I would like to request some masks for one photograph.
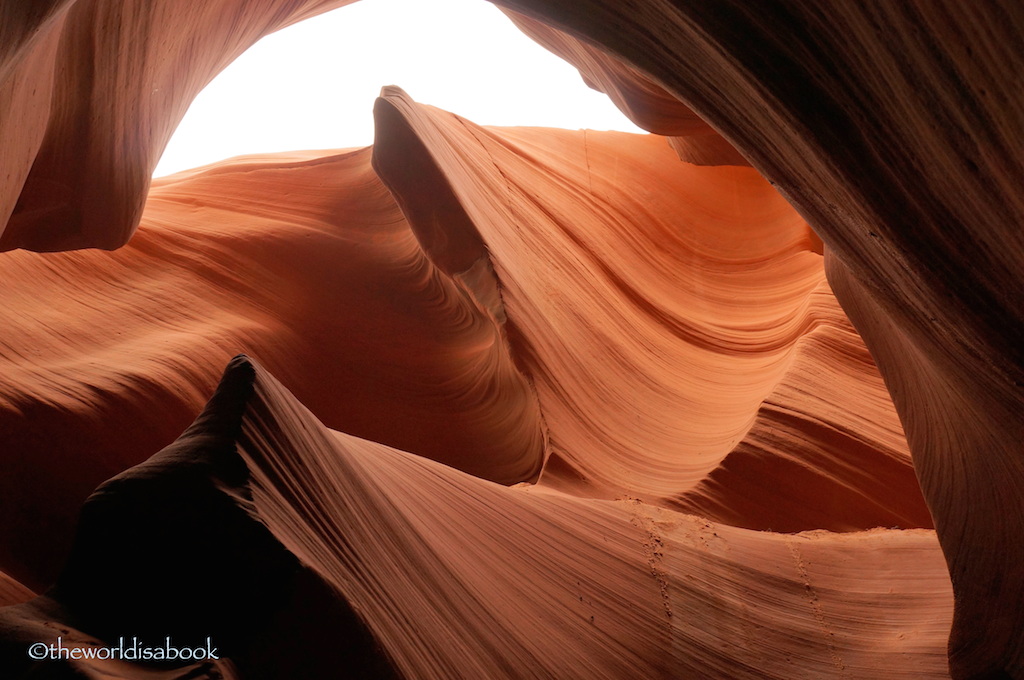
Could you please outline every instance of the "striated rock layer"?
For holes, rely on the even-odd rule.
[[[2,255],[0,425],[3,596],[13,603],[52,583],[68,551],[76,509],[97,483],[146,458],[182,430],[209,394],[225,361],[240,350],[255,354],[340,436],[323,434],[276,386],[248,404],[269,403],[265,442],[229,437],[251,478],[232,487],[262,490],[263,505],[239,504],[271,533],[252,540],[301,572],[336,629],[364,631],[383,651],[366,662],[405,675],[445,674],[458,666],[500,676],[534,672],[506,663],[513,651],[547,673],[572,674],[568,665],[614,676],[627,657],[652,673],[880,676],[937,672],[931,634],[947,625],[939,577],[929,571],[927,596],[910,603],[890,565],[927,568],[928,532],[857,532],[881,526],[935,527],[955,594],[948,663],[954,677],[1024,677],[1024,417],[1023,199],[1024,83],[1021,5],[1015,2],[848,4],[654,0],[630,7],[606,0],[499,0],[525,31],[576,65],[641,125],[672,138],[482,129],[387,90],[378,105],[375,149],[220,164],[149,188],[149,174],[188,101],[215,73],[262,34],[344,2],[221,0],[207,3],[68,0],[7,4],[0,12],[0,248],[46,251],[96,247],[121,250]],[[662,556],[648,544],[650,574],[693,607],[694,630],[738,643],[723,652],[657,608],[676,601],[637,592],[620,529],[630,503],[644,509],[630,523],[714,521],[740,558],[707,572],[739,579],[734,591],[679,585],[699,570],[668,527]],[[525,593],[558,592],[567,572],[557,547],[582,541],[588,569],[602,567],[603,587],[643,603],[631,623],[591,646],[587,634],[553,646],[574,619],[556,598],[533,610]],[[490,591],[474,580],[520,562],[498,551],[488,572],[459,541],[486,527],[483,490],[555,504],[517,526],[550,549],[529,568],[530,588],[502,575]],[[6,612],[5,634],[18,644],[64,625],[103,639],[111,631],[67,589]],[[334,531],[346,525],[332,499],[345,498],[344,465],[360,465],[380,493],[344,506],[376,510],[383,544],[339,544]],[[418,488],[413,468],[442,481],[467,519],[435,527],[445,507],[388,504],[412,502],[384,473]],[[799,632],[805,614],[772,572],[785,547],[825,647]],[[920,647],[877,636],[901,611],[930,632]],[[784,674],[775,650],[750,658],[765,630],[778,631],[799,658]],[[813,535],[822,550],[815,572],[795,539],[754,530],[856,532]],[[493,500],[495,532],[513,536],[520,504]],[[496,640],[493,631],[517,628],[505,605],[547,624]],[[288,484],[307,477],[324,485],[302,506]],[[837,579],[836,592],[867,593],[859,604],[813,584],[820,577]],[[374,604],[374,587],[408,594],[409,602]],[[912,558],[889,555],[889,540],[919,542]],[[395,570],[421,550],[422,581]],[[537,482],[527,490],[492,487],[479,480]],[[741,605],[756,591],[776,615]],[[175,472],[158,464],[148,468],[161,488]],[[75,554],[99,555],[87,530]],[[231,599],[223,608],[223,630],[236,626]],[[818,649],[833,662],[825,668],[800,649]],[[399,448],[435,459],[448,468],[393,452]],[[444,550],[449,543],[468,555],[464,566]],[[287,465],[259,472],[294,449]],[[306,610],[281,605],[293,622]],[[256,386],[275,384],[254,368]],[[562,537],[569,516],[578,534]]]
[[[111,253],[96,250],[57,254],[11,253],[0,260],[7,287],[0,317],[7,332],[0,342],[0,451],[8,473],[3,477],[0,509],[28,520],[4,524],[2,565],[27,583],[43,588],[60,566],[77,507],[98,483],[147,457],[179,435],[213,388],[224,363],[240,348],[259,353],[333,426],[431,457],[489,479],[509,483],[536,478],[542,461],[544,436],[535,397],[509,356],[495,310],[476,299],[462,280],[446,275],[426,256],[395,203],[370,168],[370,149],[328,154],[298,154],[219,165],[159,182],[150,196],[143,228],[129,246]]]
[[[559,4],[545,0],[498,0],[500,4],[601,46],[687,105],[723,135],[807,218],[831,252],[830,281],[875,357],[898,407],[957,592],[957,612],[950,644],[952,672],[958,677],[1006,674],[1024,678],[1024,470],[1024,315],[1019,282],[1024,263],[1024,199],[1019,189],[1024,178],[1024,107],[1022,82],[1024,9],[1016,2],[923,2],[831,5],[826,13],[818,3],[677,2],[654,0],[637,12],[606,0]]]
[[[75,645],[88,647],[115,629],[162,630],[180,640],[213,633],[242,677],[335,676],[340,663],[353,673],[420,678],[493,677],[624,678],[649,677],[817,678],[827,676],[911,678],[943,677],[951,600],[945,567],[933,532],[878,530],[848,534],[821,532],[787,535],[742,530],[632,500],[590,500],[537,486],[504,487],[384,445],[327,429],[268,373],[243,357],[233,360],[214,398],[184,435],[164,451],[104,484],[85,505],[72,557],[51,595],[0,613],[0,625],[36,632],[47,615],[88,632],[64,629]],[[305,615],[310,636],[330,635],[334,643],[315,646],[279,636],[284,622]],[[136,549],[119,538],[114,527],[147,536]],[[192,666],[187,677],[212,677],[213,669]],[[281,654],[303,666],[275,667]],[[12,658],[20,651],[9,636],[4,652]],[[264,641],[270,641],[276,654],[267,660]]]
[[[483,128],[388,89],[375,107],[379,137],[373,149],[242,158],[163,179],[152,189],[140,234],[118,252],[7,253],[7,280],[26,282],[8,292],[7,451],[31,452],[6,482],[5,513],[46,517],[49,541],[39,542],[35,523],[9,524],[3,568],[41,589],[61,565],[77,507],[92,485],[147,456],[212,383],[231,345],[259,353],[344,435],[328,431],[264,372],[237,361],[221,391],[255,379],[263,422],[247,440],[218,447],[241,455],[274,500],[256,516],[283,546],[235,525],[237,511],[191,486],[238,486],[236,472],[213,471],[193,449],[227,398],[235,412],[251,402],[221,396],[177,445],[101,488],[84,508],[75,548],[54,592],[7,614],[8,654],[18,668],[25,644],[70,624],[76,644],[95,645],[125,629],[189,638],[203,633],[188,622],[192,597],[215,601],[202,623],[227,644],[233,669],[245,677],[279,677],[302,655],[314,676],[341,660],[411,677],[552,675],[571,677],[700,676],[817,677],[829,672],[901,677],[942,676],[952,599],[934,536],[928,532],[856,529],[931,526],[894,410],[866,351],[824,283],[823,260],[806,224],[751,168],[683,165],[662,138],[613,133]],[[265,649],[287,620],[324,620],[322,635],[357,635],[373,641],[322,657],[299,645]],[[120,519],[133,535],[193,535],[195,544],[129,548],[103,527]],[[136,592],[168,578],[203,586],[111,601],[95,593]],[[43,297],[63,330],[54,334],[30,309]],[[385,486],[341,508],[348,484]],[[241,578],[235,552],[273,571]],[[255,615],[245,593],[266,592],[270,614]],[[751,529],[797,532],[822,528],[853,533],[761,534]],[[507,483],[535,479],[507,491],[480,477]],[[422,461],[402,447],[465,471]],[[224,534],[239,535],[233,548],[216,543]],[[118,318],[114,337],[98,319]],[[239,500],[256,493],[247,486],[228,495]]]
[[[43,588],[59,568],[77,507],[95,485],[171,441],[203,399],[234,347],[260,354],[326,422],[344,431],[429,457],[503,484],[531,480],[580,495],[610,499],[629,496],[755,529],[800,530],[930,526],[896,416],[872,363],[824,283],[822,260],[803,220],[751,169],[683,166],[662,139],[616,133],[484,129],[391,91],[377,105],[379,139],[371,158],[398,203],[372,171],[370,150],[243,159],[160,180],[150,195],[143,227],[131,244],[115,252],[10,253],[0,263],[12,285],[5,308],[4,450],[13,472],[4,478],[3,510],[39,519],[7,525],[3,567],[35,588]],[[839,398],[857,394],[862,410],[850,412]],[[34,309],[43,301],[52,321],[44,324]],[[51,539],[37,540],[40,525]]]
[[[829,292],[807,225],[751,168],[705,168],[675,163],[662,138],[613,134],[481,129],[452,115],[415,104],[392,88],[378,102],[374,166],[399,199],[417,234],[442,224],[471,222],[485,242],[500,282],[513,354],[534,385],[549,434],[549,455],[540,483],[608,499],[631,493],[651,502],[682,507],[755,528],[834,529],[931,525],[919,497],[899,423],[867,354]],[[859,391],[860,414],[843,413],[837,397]],[[757,492],[776,483],[790,486],[786,494]],[[449,243],[435,233],[420,239]],[[413,166],[415,182],[401,173]]]

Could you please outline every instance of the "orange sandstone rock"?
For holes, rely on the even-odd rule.
[[[948,658],[953,677],[1024,677],[1023,512],[1024,318],[1018,284],[1024,262],[1022,178],[1021,8],[1014,2],[861,4],[694,2],[499,0],[531,35],[567,58],[638,121],[672,136],[684,164],[660,138],[479,128],[388,91],[378,106],[378,148],[368,151],[227,163],[150,188],[150,172],[190,100],[215,73],[262,34],[342,3],[302,0],[125,2],[81,0],[13,4],[0,11],[0,249],[119,248],[115,251],[0,256],[4,334],[0,340],[0,452],[4,457],[0,569],[36,590],[50,583],[66,552],[77,507],[96,483],[143,459],[178,434],[208,395],[227,356],[252,351],[339,435],[328,435],[280,391],[265,397],[271,445],[251,444],[246,465],[252,471],[291,453],[293,466],[262,472],[263,510],[278,512],[275,537],[344,600],[364,604],[362,619],[402,673],[440,676],[459,665],[515,676],[510,657],[535,659],[545,671],[616,676],[624,668],[720,675],[915,677],[943,672],[935,650],[949,605],[928,533],[900,531],[818,535],[812,561],[796,539],[749,529],[863,529],[878,523],[926,527],[930,521],[914,488],[907,445],[952,578],[955,606]],[[569,561],[554,547],[531,568],[496,547],[478,560],[450,527],[470,538],[491,530],[586,555],[589,578],[630,626],[591,636],[562,600]],[[356,540],[343,566],[317,552],[353,517],[322,505],[355,480],[366,482],[346,508],[374,508],[394,551]],[[672,533],[680,510],[715,519],[730,549],[711,561],[684,547],[701,532]],[[282,471],[317,469],[324,488],[306,500],[327,524],[307,522]],[[580,636],[569,642],[533,631],[495,642],[488,631],[513,629],[526,613]],[[541,479],[528,491],[497,487],[396,450],[412,450],[498,481]],[[684,592],[696,628],[660,620],[666,592]],[[627,614],[614,592],[645,572],[655,579],[646,592],[626,590],[641,613]],[[60,621],[62,602],[17,609],[16,621]],[[432,581],[411,582],[395,570],[415,553]],[[479,635],[458,647],[407,621],[427,621],[456,636]],[[763,621],[745,605],[752,588],[777,607]],[[384,472],[451,503],[403,496]],[[547,592],[501,576],[501,560],[519,567]],[[408,593],[408,602],[378,601],[366,582]],[[480,522],[434,526],[452,507]],[[484,562],[503,589],[485,589],[476,570]],[[358,461],[360,473],[346,478],[328,460]],[[711,563],[706,588],[679,585]],[[778,649],[814,649],[813,658],[778,657]],[[524,511],[522,492],[553,504]],[[430,605],[436,592],[453,596],[447,609]],[[777,625],[772,651],[756,646]],[[662,559],[653,543],[664,526]]]

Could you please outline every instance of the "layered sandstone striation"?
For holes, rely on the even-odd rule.
[[[790,535],[741,529],[629,499],[605,502],[533,485],[503,486],[371,441],[327,429],[277,381],[246,357],[233,359],[212,401],[182,437],[154,457],[105,483],[86,501],[70,562],[48,597],[0,612],[0,624],[52,637],[66,620],[102,639],[125,625],[191,639],[213,633],[241,677],[332,676],[339,666],[374,677],[535,677],[602,678],[668,677],[811,678],[834,676],[906,678],[943,677],[951,600],[946,570],[933,531],[880,529],[853,533],[812,532]],[[99,643],[77,629],[62,629],[75,646],[90,647]],[[304,621],[305,642],[281,634],[296,620]],[[182,669],[191,677],[216,677],[209,664]],[[168,584],[139,601],[151,578]],[[12,658],[21,651],[10,633],[3,650]],[[120,539],[123,529],[140,533],[136,547]],[[181,536],[168,542],[161,530]]]
[[[536,0],[502,0],[499,4],[559,28],[615,56],[682,101],[717,129],[808,219],[830,252],[829,280],[878,363],[900,413],[957,592],[957,614],[950,642],[951,668],[956,677],[1024,675],[1024,521],[1020,489],[1024,486],[1024,314],[1019,283],[1024,260],[1024,200],[1019,189],[1024,173],[1020,153],[1024,135],[1021,77],[1024,53],[1019,37],[1024,18],[1021,6],[1013,2],[841,4],[824,11],[818,3],[682,3],[654,0],[637,12],[604,0],[565,4]]]
[[[683,507],[757,528],[834,529],[931,525],[918,493],[901,429],[870,359],[825,284],[821,257],[806,222],[751,168],[679,165],[662,138],[585,131],[485,130],[436,109],[416,105],[397,89],[386,89],[376,108],[378,137],[373,164],[400,201],[413,226],[458,223],[447,216],[457,212],[480,233],[500,281],[512,352],[535,387],[549,436],[549,454],[541,483],[604,499],[633,493],[652,502]],[[784,499],[749,491],[769,478],[791,487]],[[839,397],[858,392],[861,414],[843,413]],[[394,174],[415,166],[415,183]]]
[[[142,668],[27,665],[24,646],[62,630],[85,646],[108,640],[122,624],[187,633],[202,599],[231,660],[171,676],[318,677],[347,660],[371,675],[509,677],[1024,677],[1024,389],[1024,311],[1021,304],[1024,118],[1020,6],[996,1],[868,4],[647,2],[635,9],[605,0],[498,2],[524,31],[569,61],[652,135],[480,127],[386,87],[374,110],[378,134],[373,148],[240,158],[149,184],[152,167],[193,95],[228,62],[263,34],[343,3],[281,0],[147,3],[74,0],[13,5],[0,10],[0,248],[0,319],[0,451],[6,472],[0,484],[0,592],[4,671],[152,677]],[[120,521],[196,539],[134,552],[109,529]],[[275,652],[262,643],[291,631],[353,642],[319,657],[295,634]],[[153,589],[168,578],[202,585],[200,598]],[[237,538],[230,551],[199,529],[210,519]],[[261,360],[234,359],[215,397],[192,427],[230,357],[242,351]]]
[[[541,468],[545,437],[534,393],[511,359],[498,317],[503,311],[478,301],[465,282],[442,271],[428,258],[396,204],[370,167],[370,149],[334,153],[296,154],[217,165],[159,181],[149,197],[142,230],[130,244],[114,252],[9,253],[0,263],[10,284],[5,293],[0,439],[7,473],[0,496],[3,513],[35,518],[33,522],[5,523],[3,553],[12,573],[41,589],[55,575],[79,505],[97,484],[171,442],[200,409],[228,358],[240,347],[261,355],[332,426],[452,464],[473,474],[504,483],[535,479]],[[41,529],[53,540],[37,540]]]

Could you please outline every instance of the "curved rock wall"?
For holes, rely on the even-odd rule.
[[[601,517],[596,504],[637,499],[655,516],[632,516],[640,527],[680,510],[750,531],[859,530],[879,526],[935,527],[956,596],[948,659],[954,677],[1024,677],[1024,456],[1024,321],[1019,282],[1024,260],[1022,13],[1019,3],[908,2],[883,4],[650,0],[637,7],[604,1],[500,0],[527,32],[569,60],[639,123],[675,139],[582,133],[482,129],[387,90],[377,106],[378,141],[371,151],[234,161],[148,187],[150,171],[193,95],[225,65],[264,33],[344,3],[272,0],[199,3],[80,1],[11,4],[0,11],[0,198],[1,248],[48,251],[103,247],[117,251],[3,254],[0,427],[5,467],[0,569],[35,590],[52,581],[69,547],[76,509],[93,486],[168,443],[198,409],[229,355],[254,352],[330,426],[506,483],[539,479],[534,490]],[[662,622],[643,662],[717,675],[758,665],[741,650],[723,659],[676,625]],[[856,662],[844,635],[874,640],[863,626],[836,627],[819,587],[806,583],[811,611],[832,641],[799,668],[821,675],[821,653],[839,674],[911,672],[879,656]],[[444,673],[445,662],[417,657],[423,631],[390,629],[388,608],[363,619],[403,673]],[[345,600],[359,599],[333,567],[319,568],[308,550],[299,557]],[[791,540],[768,532],[749,539],[786,548],[805,580],[814,575]],[[866,565],[886,551],[856,532],[843,539]],[[491,651],[464,652],[497,675],[517,675]],[[826,550],[824,572],[841,574],[842,558]],[[675,574],[648,544],[653,573]],[[659,662],[647,655],[668,642],[674,651]],[[597,655],[610,676],[622,658]],[[298,433],[260,456],[304,441]],[[476,481],[452,485],[475,498]],[[789,677],[761,656],[767,674]],[[928,605],[942,612],[937,584]],[[299,538],[275,534],[297,552]],[[686,553],[670,540],[671,561]]]

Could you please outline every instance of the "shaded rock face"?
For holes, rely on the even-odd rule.
[[[264,35],[302,19],[347,4],[345,0],[223,0],[185,5],[174,0],[123,3],[116,0],[49,1],[11,4],[3,10],[0,37],[5,44],[0,74],[0,105],[6,113],[0,124],[6,182],[0,192],[0,221],[6,225],[0,236],[0,248],[50,251],[92,247],[115,248],[125,243],[139,222],[153,168],[191,100],[224,66]]]
[[[394,677],[391,665],[353,611],[276,539],[253,513],[248,469],[236,452],[242,417],[252,398],[254,369],[243,357],[231,362],[215,394],[197,420],[172,445],[100,486],[83,505],[71,554],[54,588],[30,603],[0,610],[0,624],[5,630],[0,659],[7,677],[124,677],[253,678],[322,677],[343,666],[353,676]],[[64,646],[90,648],[124,639],[158,647],[168,637],[176,647],[210,647],[217,658],[199,663],[133,664],[90,660],[30,660],[25,649],[34,642],[52,643],[59,634]],[[315,620],[317,627],[302,626],[301,635],[294,628]]]
[[[2,622],[4,668],[26,673],[24,646],[66,627],[84,645],[111,638],[121,625],[191,632],[188,612],[201,599],[232,657],[218,666],[166,673],[311,678],[347,662],[371,675],[410,677],[1024,677],[1024,321],[1019,282],[1024,261],[1022,11],[1018,3],[892,3],[888,6],[656,1],[628,9],[608,0],[499,2],[523,30],[570,62],[652,135],[481,128],[387,88],[374,109],[378,132],[373,149],[237,159],[150,184],[150,171],[191,98],[215,73],[261,35],[344,2],[78,2],[12,3],[0,11],[0,203],[3,336],[0,340],[1,570]],[[105,527],[121,522],[191,535],[193,542],[131,550]],[[40,665],[33,672],[100,677],[165,671]],[[263,361],[235,360],[202,417],[162,453],[214,390],[221,366],[241,350]],[[321,658],[308,641],[340,630],[356,642]],[[155,592],[147,583],[177,574],[181,588]],[[281,651],[258,642],[301,629]],[[97,581],[116,591],[104,600],[87,586]]]

